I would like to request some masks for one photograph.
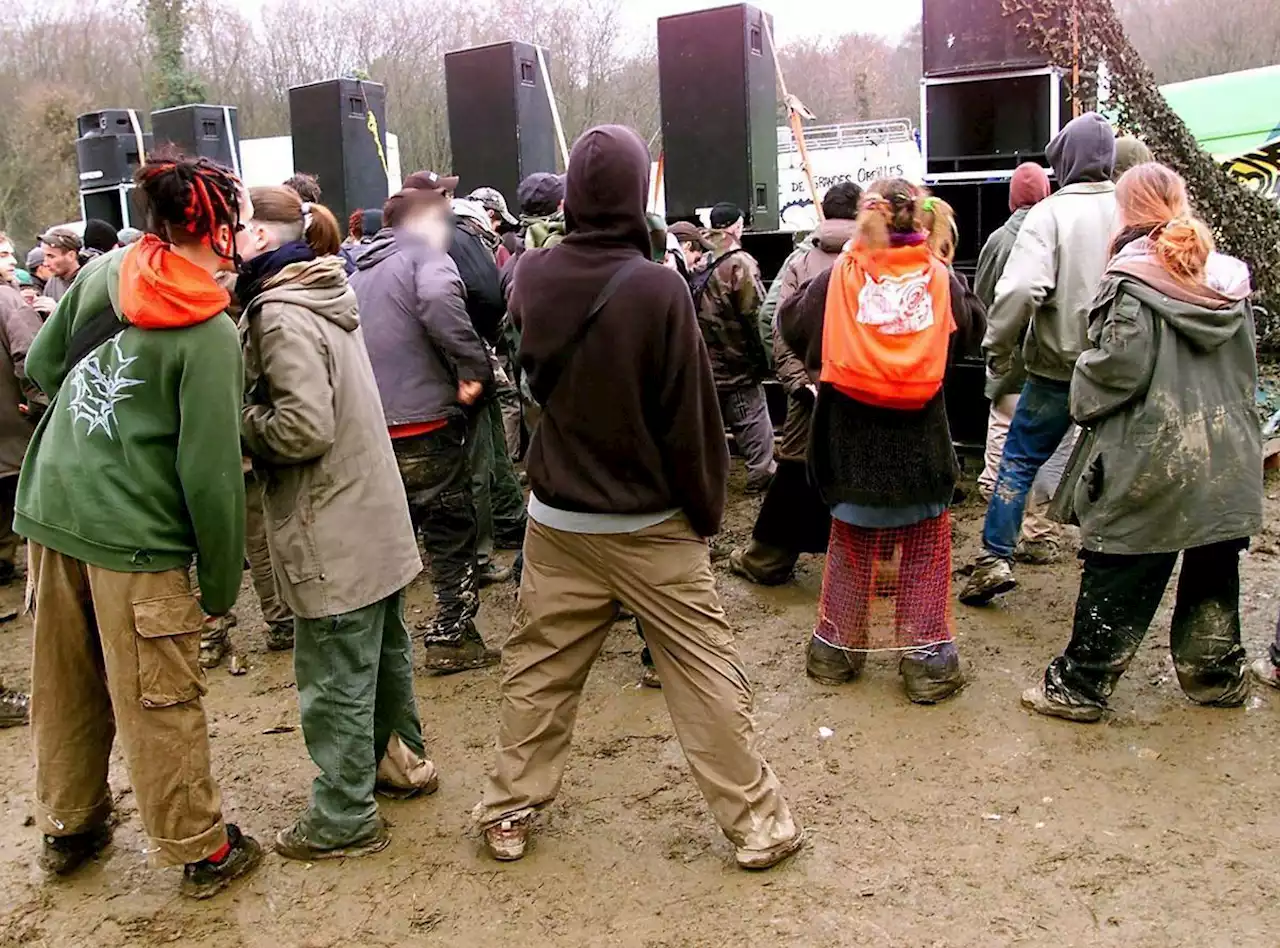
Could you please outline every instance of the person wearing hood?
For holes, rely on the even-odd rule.
[[[1038,164],[1027,162],[1015,169],[1010,181],[1009,207],[1011,215],[1004,224],[990,235],[978,257],[974,291],[986,308],[993,306],[996,286],[1028,213],[1052,192],[1046,171]],[[1016,558],[1023,562],[1045,563],[1056,559],[1060,528],[1044,517],[1043,511],[1055,491],[1075,440],[1074,426],[1035,478],[1024,518]],[[1020,349],[1014,348],[1013,367],[1002,379],[989,381],[985,394],[990,400],[984,468],[978,478],[979,492],[988,503],[993,493],[1009,429],[1021,390],[1027,380]]]
[[[1144,163],[1154,162],[1154,158],[1151,150],[1147,144],[1137,137],[1127,135],[1116,138],[1116,157],[1115,166],[1112,173],[1112,180],[1118,182],[1119,178],[1131,168]]]
[[[412,642],[404,622],[404,590],[422,569],[416,540],[369,357],[360,330],[357,299],[346,278],[337,221],[325,206],[302,201],[292,189],[283,186],[252,189],[253,214],[236,238],[243,266],[235,292],[241,304],[247,394],[241,429],[246,449],[264,478],[267,534],[282,595],[295,614],[295,664],[303,736],[318,770],[308,811],[276,836],[275,850],[285,858],[307,861],[369,854],[386,848],[391,837],[375,803],[375,789],[399,796],[433,792],[438,784],[434,765],[426,758],[413,689]]]
[[[1009,375],[1018,371],[1017,355],[1020,350],[1027,377],[1019,397],[986,516],[982,539],[983,548],[959,597],[964,604],[978,607],[1017,587],[1012,567],[1028,496],[1037,473],[1053,455],[1073,425],[1069,409],[1069,386],[1076,360],[1087,347],[1087,318],[1107,260],[1107,247],[1115,224],[1115,185],[1110,179],[1115,160],[1115,133],[1103,117],[1092,111],[1070,121],[1048,146],[1047,154],[1061,188],[1028,211],[997,282],[983,343],[991,389],[999,390]]]
[[[234,237],[248,202],[236,177],[206,159],[150,159],[137,171],[135,193],[143,203],[150,233],[133,246],[98,257],[86,266],[27,351],[26,373],[52,400],[33,437],[19,477],[15,529],[29,540],[29,581],[34,611],[32,730],[36,761],[35,822],[44,839],[39,865],[50,874],[66,875],[97,855],[110,840],[113,799],[107,777],[113,739],[119,738],[153,866],[185,865],[181,892],[199,900],[213,895],[259,864],[262,847],[223,819],[219,790],[212,777],[198,653],[203,616],[229,613],[239,593],[243,568],[245,509],[240,437],[243,367],[235,325],[226,314],[230,300],[214,275],[233,268]],[[194,559],[199,579],[198,597],[188,574]]]
[[[16,561],[21,538],[13,531],[14,511],[19,473],[26,450],[45,405],[39,390],[28,382],[25,369],[25,360],[32,341],[41,328],[41,320],[24,295],[17,277],[16,261],[7,238],[0,232],[0,587],[12,583],[18,576]]]
[[[800,850],[805,838],[784,801],[777,778],[756,748],[751,692],[716,590],[706,538],[718,532],[724,512],[728,458],[712,372],[686,284],[678,273],[652,261],[646,216],[649,152],[635,131],[606,125],[585,132],[571,150],[566,191],[566,239],[551,249],[529,250],[521,257],[511,303],[513,316],[523,329],[522,363],[544,411],[528,456],[532,495],[520,601],[506,646],[496,759],[475,816],[490,854],[501,861],[522,858],[535,813],[552,802],[559,791],[584,683],[622,606],[641,620],[676,731],[700,790],[744,868],[767,869]]]
[[[1071,642],[1022,701],[1038,713],[1084,723],[1100,720],[1115,686],[1141,645],[1181,555],[1182,565],[1173,611],[1170,644],[1179,684],[1193,703],[1218,707],[1242,706],[1250,690],[1241,640],[1239,560],[1251,537],[1261,530],[1263,506],[1262,441],[1254,405],[1257,378],[1256,337],[1247,281],[1215,286],[1209,265],[1214,243],[1206,225],[1192,216],[1183,179],[1162,164],[1144,163],[1129,170],[1116,185],[1121,230],[1111,245],[1112,256],[1089,314],[1089,346],[1078,359],[1071,383],[1069,408],[1087,432],[1065,481],[1083,537],[1083,566]]]
[[[777,374],[788,395],[787,417],[777,448],[777,473],[764,498],[748,547],[731,552],[730,569],[750,582],[766,585],[784,584],[791,576],[801,553],[825,553],[830,532],[830,511],[808,479],[806,463],[816,383],[806,370],[803,357],[788,346],[774,318],[770,329]],[[811,280],[830,269],[854,234],[862,189],[854,182],[843,182],[830,188],[822,200],[823,222],[786,261],[769,294],[775,313]]]
[[[362,312],[364,336],[413,521],[427,552],[437,611],[424,634],[426,668],[437,673],[460,672],[498,663],[500,654],[486,646],[475,624],[480,602],[476,582],[476,513],[473,501],[468,442],[471,410],[492,380],[492,368],[483,345],[465,310],[465,291],[456,266],[446,253],[453,229],[448,199],[442,190],[404,189],[388,199],[382,212],[385,226],[359,260],[351,282]]]

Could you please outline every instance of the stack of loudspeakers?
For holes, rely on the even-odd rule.
[[[154,111],[150,115],[156,149],[172,148],[185,155],[198,158],[207,158],[233,171],[237,177],[241,177],[240,142],[237,108],[231,106],[199,104],[182,106]]]
[[[381,209],[388,196],[388,171],[386,150],[385,88],[379,83],[346,77],[289,88],[290,120],[295,173],[315,175],[321,188],[323,202],[343,225],[354,210]]]
[[[78,115],[76,147],[82,220],[101,219],[111,224],[118,230],[126,226],[142,227],[141,212],[130,199],[134,174],[152,145],[152,136],[144,131],[139,113],[132,109],[108,109]]]
[[[532,173],[556,171],[556,137],[549,90],[545,84],[537,48],[529,43],[511,41],[449,52],[445,57],[448,116],[453,163],[449,173],[459,176],[459,193],[467,194],[479,187],[496,187],[514,210],[519,182]],[[542,58],[549,68],[549,54],[544,48]]]
[[[754,6],[742,3],[658,19],[658,47],[666,207],[668,219],[694,219],[718,202],[732,202],[743,210],[748,225],[755,231],[777,231],[779,220],[776,72],[771,44],[772,18]]]

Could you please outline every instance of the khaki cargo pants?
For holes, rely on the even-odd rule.
[[[29,552],[35,627],[32,669],[31,726],[36,757],[36,819],[39,832],[58,837],[85,832],[107,821],[112,808],[107,769],[113,741],[118,731],[144,831],[150,838],[147,854],[153,866],[179,865],[204,860],[227,842],[218,788],[211,776],[208,737],[201,697],[207,692],[197,658],[203,616],[185,569],[159,573],[119,573],[95,567],[32,543]]]
[[[475,818],[485,827],[551,802],[560,788],[583,686],[609,632],[619,603],[638,617],[663,687],[671,718],[695,779],[725,835],[739,848],[763,851],[793,838],[797,831],[776,777],[756,748],[751,691],[716,591],[706,543],[681,515],[635,534],[587,535],[556,531],[531,521],[525,543],[524,574],[512,633],[503,650],[503,672],[497,758]]]

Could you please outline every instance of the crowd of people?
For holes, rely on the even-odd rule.
[[[712,562],[726,504],[730,433],[760,506],[749,544],[726,553],[731,571],[760,586],[789,582],[802,553],[827,554],[806,673],[827,686],[857,680],[873,652],[894,654],[910,701],[937,704],[966,685],[953,620],[951,508],[960,478],[943,389],[962,356],[985,354],[990,398],[983,546],[958,599],[979,608],[1015,588],[1014,559],[1045,562],[1078,543],[1084,565],[1071,641],[1022,700],[1033,712],[1095,722],[1144,636],[1181,554],[1171,645],[1181,687],[1198,704],[1235,707],[1248,696],[1247,660],[1241,643],[1239,555],[1262,524],[1262,445],[1253,406],[1257,370],[1247,268],[1217,252],[1179,177],[1092,112],[1069,122],[1047,148],[1051,170],[1023,164],[1010,179],[1009,219],[982,248],[973,289],[955,266],[959,228],[950,205],[907,179],[836,185],[822,199],[822,224],[800,242],[768,289],[743,243],[744,212],[722,202],[700,223],[646,215],[650,153],[626,127],[594,127],[574,144],[566,175],[535,174],[519,185],[519,218],[493,187],[459,195],[457,177],[418,170],[381,207],[353,212],[342,231],[313,178],[251,190],[209,160],[154,156],[137,173],[147,232],[48,230],[20,272],[10,241],[0,239],[0,582],[16,577],[18,537],[25,538],[34,630],[31,697],[0,690],[0,724],[32,724],[41,868],[64,876],[99,854],[110,840],[109,750],[120,739],[153,865],[184,865],[183,893],[207,899],[256,867],[264,848],[225,818],[209,755],[204,673],[232,653],[233,610],[247,559],[273,651],[293,649],[303,737],[318,771],[308,807],[273,839],[281,857],[306,861],[377,853],[391,842],[376,799],[429,795],[438,784],[414,698],[414,664],[443,675],[503,664],[496,752],[473,819],[494,859],[521,859],[537,815],[559,792],[585,679],[615,621],[631,616],[644,642],[644,683],[662,689],[694,779],[744,869],[770,869],[802,849],[806,835],[757,743],[749,681],[719,598]],[[508,637],[487,643],[475,624],[483,585],[520,582]],[[424,554],[436,602],[417,659],[404,601]],[[763,386],[775,376],[786,392],[787,418],[776,438]],[[1252,668],[1254,678],[1280,688],[1278,645]],[[497,564],[499,549],[519,550],[512,569]]]

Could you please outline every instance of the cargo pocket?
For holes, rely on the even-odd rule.
[[[280,565],[290,585],[296,586],[321,577],[322,570],[313,535],[299,513],[294,512],[280,520],[273,521],[271,528]]]
[[[200,636],[204,617],[196,599],[188,593],[141,600],[133,603],[134,623],[138,637],[137,648],[140,700],[144,707],[153,709],[170,707],[202,697],[207,691],[198,662]]]

